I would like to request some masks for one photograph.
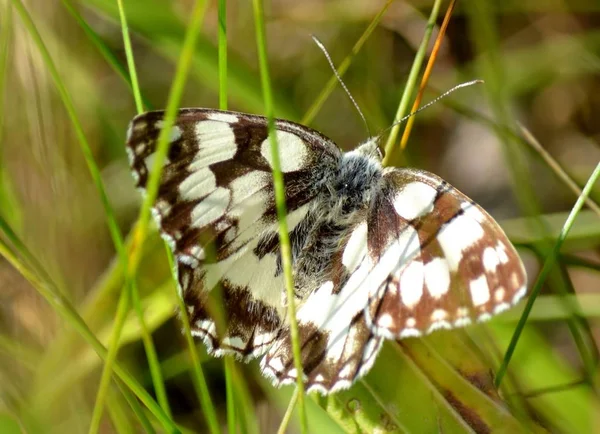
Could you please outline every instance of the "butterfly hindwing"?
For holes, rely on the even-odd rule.
[[[280,329],[285,313],[283,303],[283,287],[277,238],[277,225],[272,180],[272,158],[266,118],[238,113],[199,109],[185,109],[179,111],[169,136],[170,148],[161,176],[159,190],[153,211],[163,236],[174,250],[180,288],[188,309],[193,333],[203,338],[210,351],[219,354],[230,351],[244,357],[252,357],[265,351]],[[290,232],[303,219],[314,196],[313,186],[319,183],[319,173],[326,173],[336,166],[341,153],[336,146],[318,133],[288,121],[277,121],[275,125],[286,189],[286,202]],[[163,125],[163,111],[145,113],[135,118],[130,127],[127,146],[131,166],[139,188],[144,189],[151,169],[158,137]],[[218,286],[227,320],[226,331],[220,335],[206,305],[209,292]]]
[[[524,296],[526,276],[518,255],[497,223],[477,205],[449,184],[433,174],[413,169],[386,169],[374,189],[367,211],[356,215],[356,223],[348,231],[339,247],[340,254],[332,255],[328,278],[299,308],[297,315],[305,381],[308,390],[317,390],[327,393],[346,388],[368,371],[379,351],[383,338],[396,339],[427,334],[437,329],[458,327],[487,319],[513,305]],[[293,363],[289,333],[287,329],[275,342],[262,361],[263,372],[279,385],[294,382],[298,374]],[[346,274],[346,280],[336,277]]]
[[[377,263],[384,265],[382,272],[371,277],[379,286],[370,296],[369,306],[366,310],[366,318],[376,335],[395,339],[426,334],[438,329],[457,327],[484,320],[512,306],[524,296],[526,291],[526,274],[517,253],[498,224],[480,207],[442,179],[428,172],[412,169],[390,169],[384,175],[379,189],[370,209],[368,249]]]
[[[379,351],[383,339],[375,335],[366,321],[364,311],[369,299],[369,284],[367,277],[374,264],[368,257],[366,249],[366,221],[358,215],[358,223],[341,242],[339,253],[332,256],[325,281],[306,298],[298,307],[297,316],[305,384],[308,391],[317,390],[323,393],[328,393],[349,387],[354,381],[370,369]],[[264,357],[261,363],[263,373],[272,379],[275,385],[287,384],[295,381],[297,374],[294,364],[289,328],[286,328]],[[341,255],[344,250],[352,253]]]

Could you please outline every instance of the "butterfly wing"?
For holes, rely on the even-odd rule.
[[[333,255],[328,272],[329,278],[321,286],[311,293],[298,309],[297,316],[305,385],[308,391],[316,390],[322,393],[328,393],[347,388],[358,378],[370,369],[380,349],[383,339],[373,333],[365,318],[365,308],[369,301],[369,284],[368,277],[374,265],[367,252],[367,227],[364,215],[341,242],[339,251]],[[271,379],[276,386],[296,382],[297,372],[294,366],[289,328],[286,328],[261,361],[261,367],[264,374]]]
[[[210,352],[219,355],[227,351],[248,359],[264,352],[276,337],[285,318],[283,299],[284,288],[277,239],[277,224],[272,181],[272,158],[266,118],[246,114],[205,109],[184,109],[179,111],[175,124],[170,132],[170,148],[161,176],[158,196],[152,210],[162,235],[174,252],[180,289],[188,310],[193,334],[203,338]],[[339,150],[330,140],[313,130],[287,121],[277,120],[275,126],[280,149],[281,165],[285,183],[288,227],[291,232],[304,218],[321,180],[318,174],[326,174],[336,167],[341,154]],[[127,151],[137,187],[145,189],[159,134],[163,126],[163,111],[156,111],[137,116],[131,123],[127,141]],[[218,331],[207,304],[209,291],[220,289],[226,321],[225,329]]]
[[[526,276],[521,260],[497,223],[476,204],[440,178],[427,172],[411,169],[386,169],[372,198],[368,211],[352,228],[340,246],[340,253],[333,257],[329,280],[309,296],[297,312],[305,383],[308,390],[316,390],[327,393],[346,388],[368,371],[377,356],[383,338],[395,339],[426,334],[438,329],[456,327],[483,320],[510,307],[522,298],[526,291]],[[293,363],[289,331],[285,330],[261,361],[263,371],[276,385],[293,383],[297,376]]]
[[[459,191],[440,178],[428,172],[407,168],[388,170],[383,177],[381,187],[372,204],[369,217],[369,252],[380,268],[370,276],[372,283],[378,285],[377,290],[371,291],[369,306],[364,315],[376,335],[388,338],[401,338],[426,334],[438,329],[457,327],[484,320],[509,308],[526,294],[526,273],[519,256],[501,228],[484,210]]]

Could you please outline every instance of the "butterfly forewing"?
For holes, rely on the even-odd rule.
[[[193,333],[203,338],[210,351],[219,354],[230,351],[244,357],[252,357],[264,352],[278,333],[284,317],[283,292],[271,171],[272,157],[265,118],[238,113],[196,109],[186,109],[179,112],[170,134],[170,148],[161,176],[159,191],[153,210],[163,236],[174,250],[180,288],[189,312]],[[312,188],[320,182],[318,173],[327,173],[336,164],[341,152],[318,133],[287,121],[277,121],[276,129],[285,181],[288,225],[291,231],[304,217],[315,194]],[[151,169],[158,137],[163,125],[163,112],[159,111],[137,116],[132,122],[128,136],[127,149],[137,186],[144,190]],[[227,324],[220,336],[206,305],[209,292],[216,287],[220,288]]]
[[[385,337],[394,339],[424,335],[437,329],[457,327],[485,319],[510,307],[526,294],[526,277],[521,260],[499,226],[486,212],[438,176],[412,169],[383,169],[375,140],[370,140],[351,153],[342,154],[338,147],[320,133],[292,122],[277,120],[275,124],[284,179],[304,380],[308,389],[326,393],[346,388],[370,369]],[[230,352],[247,359],[265,353],[260,369],[277,385],[292,383],[299,374],[294,367],[286,308],[287,303],[282,271],[272,178],[272,158],[265,117],[203,109],[181,109],[169,134],[170,146],[153,211],[162,234],[175,254],[180,289],[189,313],[193,333],[203,339],[212,355]],[[136,117],[130,126],[127,149],[137,186],[144,190],[151,169],[158,137],[163,125],[163,112],[152,112]],[[217,332],[209,300],[210,292],[219,294],[226,322]]]

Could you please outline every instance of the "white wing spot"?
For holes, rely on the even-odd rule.
[[[176,242],[174,238],[169,234],[165,232],[164,232],[160,234],[162,235],[161,236],[171,249],[171,250],[175,250],[176,248]]]
[[[194,269],[198,267],[199,265],[199,260],[194,257],[187,254],[180,254],[176,256],[177,260],[177,261],[189,266]]]
[[[512,301],[513,304],[517,303],[520,299],[524,297],[527,291],[527,289],[526,285],[523,285],[514,295]]]
[[[474,306],[479,306],[483,305],[489,301],[490,297],[490,292],[485,274],[476,279],[471,280],[469,288],[470,290],[472,301]]]
[[[353,372],[353,366],[348,364],[349,365],[344,366],[344,368],[340,371],[339,376],[342,377],[349,377]]]
[[[393,205],[398,215],[407,220],[412,220],[426,214],[432,212],[434,205],[434,201],[437,194],[436,190],[429,185],[421,182],[414,182],[405,186],[398,192],[393,201]]]
[[[147,156],[144,160],[144,164],[151,170],[152,170],[154,166],[154,162],[156,155],[155,153],[151,153],[151,154]],[[169,163],[167,162],[169,161],[165,161],[165,164]]]
[[[424,271],[424,267],[422,261],[411,261],[402,272],[400,279],[400,294],[403,302],[407,307],[412,308],[420,301],[423,293]]]
[[[132,149],[128,146],[125,148],[127,153],[128,161],[130,166],[134,166],[133,165],[135,161],[135,155]]]
[[[379,327],[388,328],[392,327],[394,323],[393,319],[391,315],[386,313],[386,314],[381,315],[381,316],[378,320],[378,325]]]
[[[216,190],[216,179],[212,171],[208,167],[194,171],[189,174],[187,178],[180,183],[178,190],[180,195],[183,200],[190,201],[198,200]]]
[[[232,202],[235,206],[240,203],[245,199],[261,190],[269,184],[272,178],[270,174],[266,172],[257,171],[253,171],[236,178],[228,185],[232,192]]]
[[[437,309],[432,312],[430,319],[432,323],[427,331],[429,333],[439,329],[447,329],[451,328],[451,324],[447,321],[448,315],[447,311],[443,309]]]
[[[506,293],[504,287],[500,287],[494,291],[494,298],[497,303],[499,303],[503,301],[505,297]]]
[[[143,143],[138,144],[135,149],[135,154],[139,156],[140,155],[145,151],[147,147],[146,143],[142,142]]]
[[[507,303],[501,303],[494,307],[493,312],[494,314],[498,314],[509,309],[510,307],[511,306]]]
[[[492,317],[490,313],[486,312],[484,312],[480,314],[478,318],[477,316],[477,321],[483,322],[484,321],[488,321]]]
[[[496,245],[496,250],[500,263],[504,264],[508,263],[509,259],[506,253],[506,247],[503,242],[499,240],[497,246]]]
[[[227,345],[238,349],[242,349],[246,346],[244,342],[240,337],[234,336],[223,337],[222,343],[223,345]]]
[[[166,200],[157,200],[154,206],[161,216],[165,216],[170,212],[171,206]]]
[[[443,309],[435,309],[431,315],[431,321],[433,322],[442,321],[447,319],[448,315],[447,311]]]
[[[234,133],[231,127],[226,123],[208,120],[199,122],[196,127],[196,135],[199,145],[198,151],[188,169],[191,171],[197,170],[215,163],[232,159],[237,150]]]
[[[463,251],[475,245],[484,235],[484,231],[480,223],[466,215],[463,214],[456,217],[442,227],[437,237],[437,239],[443,251],[451,271],[456,271],[463,257]]]
[[[212,223],[224,215],[230,201],[230,194],[229,190],[221,187],[219,187],[194,207],[191,213],[191,227],[200,228]]]
[[[462,317],[464,318],[459,318],[454,321],[454,326],[457,327],[463,327],[468,325],[472,322],[470,318],[468,317]]]
[[[485,271],[491,273],[495,272],[496,268],[500,264],[500,260],[498,255],[496,249],[492,247],[485,247],[482,257],[483,264]]]
[[[412,317],[408,317],[405,323],[405,324],[407,328],[414,328],[416,324],[416,319]]]
[[[511,275],[511,284],[513,288],[514,288],[518,287],[519,281],[518,276],[516,272],[513,272]]]
[[[443,258],[435,258],[426,264],[425,265],[425,282],[429,293],[434,299],[438,299],[448,292],[450,285],[450,273],[448,263]]]
[[[207,119],[215,121],[224,122],[229,124],[238,122],[239,118],[235,115],[227,113],[217,112],[212,112],[207,115]]]
[[[308,150],[304,141],[295,134],[278,130],[276,133],[279,151],[281,171],[285,173],[296,171],[303,169],[308,158]],[[273,158],[271,148],[270,138],[266,138],[261,145],[261,154],[268,162],[271,167],[273,167]]]
[[[401,339],[411,337],[418,337],[422,335],[422,334],[419,330],[412,328],[404,328],[400,333],[399,338]]]
[[[367,251],[367,223],[363,222],[354,229],[344,249],[342,260],[343,265],[347,268],[350,273],[356,269],[363,259]]]

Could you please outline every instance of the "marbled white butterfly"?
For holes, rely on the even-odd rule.
[[[306,389],[327,393],[346,388],[370,369],[385,339],[401,339],[481,321],[512,306],[526,294],[526,274],[520,258],[500,227],[483,209],[436,175],[412,168],[383,168],[375,138],[367,141],[352,152],[343,153],[330,139],[307,127],[279,119],[275,124],[284,178],[303,366]],[[193,333],[203,339],[211,355],[233,354],[246,361],[264,354],[261,365],[263,373],[277,385],[294,382],[298,373],[294,367],[288,327],[272,178],[272,158],[266,118],[248,114],[196,108],[180,110],[170,136],[170,148],[153,211],[161,233],[174,252],[180,290],[188,309]],[[127,140],[127,151],[137,187],[145,188],[164,114],[158,111],[137,116],[131,123]],[[208,292],[219,286],[228,323],[219,335],[206,307]]]

